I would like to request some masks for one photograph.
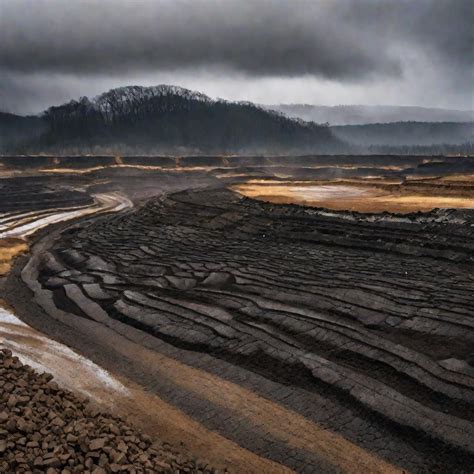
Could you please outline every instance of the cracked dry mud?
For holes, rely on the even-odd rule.
[[[250,451],[299,472],[389,472],[404,469],[416,472],[469,472],[474,467],[474,291],[474,212],[470,210],[436,210],[426,214],[388,215],[363,215],[257,202],[223,189],[179,192],[152,199],[130,212],[104,217],[69,229],[35,256],[23,276],[35,291],[36,301],[74,328],[97,324],[160,355],[155,366],[140,360],[130,361],[151,390],[205,426]],[[114,346],[113,350],[125,357],[126,347]]]
[[[473,402],[474,364],[472,323],[474,294],[473,210],[441,210],[410,214],[360,214],[253,201],[224,189],[258,180],[265,185],[289,181],[305,185],[360,186],[391,195],[437,196],[473,199],[474,157],[319,156],[303,157],[0,157],[0,234],[6,271],[17,254],[29,249],[29,255],[17,258],[6,278],[0,277],[0,294],[20,319],[58,343],[64,343],[126,385],[126,394],[97,391],[91,394],[101,408],[112,406],[114,415],[131,415],[130,423],[156,440],[169,442],[189,459],[204,458],[209,465],[232,472],[466,472],[473,472]],[[32,346],[31,331],[16,331],[2,333],[13,350],[47,360],[49,345]],[[135,204],[135,209],[98,205],[96,197],[104,195]],[[59,386],[68,379],[58,365],[54,373]],[[56,217],[63,214],[80,220],[58,223]],[[68,387],[80,394],[79,384]],[[74,373],[74,357],[67,368]]]

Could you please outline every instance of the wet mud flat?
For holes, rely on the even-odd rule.
[[[23,278],[34,292],[34,300],[63,323],[82,331],[98,327],[106,329],[102,350],[131,363],[134,370],[117,367],[206,428],[256,455],[300,472],[332,472],[341,469],[351,472],[387,472],[392,470],[469,472],[474,464],[474,330],[474,216],[472,210],[438,210],[421,214],[360,214],[258,202],[224,189],[174,193],[151,199],[126,214],[105,217],[69,229],[43,247],[24,269]],[[130,358],[132,348],[147,359]],[[114,338],[124,338],[123,346],[111,343]]]

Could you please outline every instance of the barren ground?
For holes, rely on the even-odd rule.
[[[153,438],[168,441],[191,455],[236,472],[470,472],[474,464],[474,355],[473,351],[474,223],[471,159],[415,157],[309,157],[271,158],[251,157],[129,158],[110,161],[101,157],[49,159],[38,156],[36,165],[19,175],[18,158],[8,158],[0,185],[2,222],[10,227],[3,232],[21,229],[25,214],[36,232],[18,236],[31,253],[17,259],[12,271],[0,283],[0,293],[27,327],[6,322],[2,326],[4,341],[41,365],[55,367],[62,353],[39,344],[41,337],[48,337],[72,350],[57,375],[68,388],[82,389],[69,374],[86,373],[81,358],[99,367],[124,387],[126,392],[98,386],[89,393],[99,403],[111,404],[116,413],[126,413]],[[122,196],[133,203],[122,208],[93,201],[95,195]],[[68,222],[57,222],[54,216],[81,207],[81,213]],[[264,199],[294,203],[285,205],[248,199],[228,188]],[[301,198],[316,208],[293,205]],[[411,212],[442,207],[425,213]]]

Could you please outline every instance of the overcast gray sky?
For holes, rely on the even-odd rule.
[[[164,83],[178,85],[201,91],[213,97],[264,103],[357,104],[384,104],[415,105],[469,109],[473,108],[473,88],[474,0],[114,0],[0,0],[0,110],[23,113],[38,112],[51,105],[84,95],[92,96],[114,87],[133,84],[152,85]]]

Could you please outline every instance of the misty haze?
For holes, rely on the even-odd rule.
[[[474,4],[467,0],[222,0],[0,0],[0,473],[95,474],[118,473],[474,473],[474,45],[473,40]]]

